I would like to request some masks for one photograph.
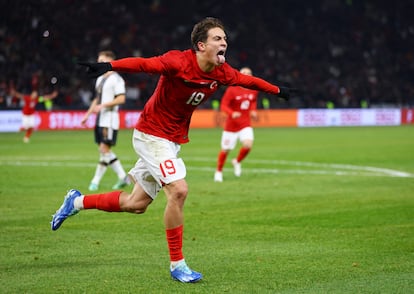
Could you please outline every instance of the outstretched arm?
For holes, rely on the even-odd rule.
[[[56,98],[58,96],[58,92],[59,91],[55,90],[51,93],[43,95],[43,99],[46,100],[50,100]]]
[[[24,94],[17,91],[16,90],[15,88],[11,88],[10,91],[10,95],[19,99],[23,99],[24,95]]]
[[[87,76],[91,78],[95,78],[109,71],[114,71],[132,73],[142,72],[151,73],[162,73],[165,69],[164,64],[161,62],[160,57],[143,58],[139,57],[128,57],[130,58],[125,58],[108,62],[99,63],[79,62],[79,65],[85,66],[86,70]]]
[[[279,86],[274,85],[262,79],[257,77],[239,74],[239,85],[251,89],[269,93],[277,96],[284,99],[288,100],[292,94],[297,93],[298,89]]]

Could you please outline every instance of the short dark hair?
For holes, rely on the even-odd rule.
[[[207,17],[202,20],[196,24],[194,26],[191,35],[191,41],[193,49],[197,51],[198,49],[197,43],[201,41],[201,42],[205,42],[207,40],[208,36],[208,31],[213,28],[217,27],[223,29],[224,32],[224,27],[223,23],[218,19],[213,17]]]

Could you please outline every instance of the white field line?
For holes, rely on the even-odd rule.
[[[330,169],[330,173],[335,173],[335,170],[340,175],[345,173],[350,174],[345,171],[350,170],[357,171],[353,174],[361,175],[361,171],[369,175],[378,175],[394,177],[414,177],[414,174],[406,172],[384,168],[373,167],[369,166],[362,166],[347,164],[326,163],[304,162],[298,161],[276,160],[252,160],[248,159],[249,163],[254,164],[275,165],[303,167],[317,168],[319,172],[321,168]],[[201,158],[191,158],[192,161],[198,161],[202,162],[206,161],[211,162],[211,159]],[[307,173],[308,170],[304,169],[304,173]]]
[[[335,175],[342,176],[372,176],[393,177],[414,178],[414,174],[396,170],[367,166],[361,166],[346,164],[336,164],[294,161],[280,160],[258,160],[248,159],[248,163],[243,168],[243,172],[252,173],[293,174]],[[83,167],[95,167],[97,163],[93,163],[88,160],[84,160],[80,157],[59,157],[47,156],[37,159],[30,158],[30,156],[25,156],[12,158],[0,156],[0,165],[15,166],[59,167],[72,167],[76,168]],[[193,170],[214,172],[215,168],[211,165],[215,164],[215,159],[198,157],[186,158],[187,165],[186,166],[188,170]],[[210,167],[197,167],[187,163],[189,162],[206,162],[210,163]],[[128,170],[129,166],[125,166],[125,162],[135,162],[136,158],[123,158],[124,165]],[[255,168],[250,166],[256,164],[270,166],[266,168]]]

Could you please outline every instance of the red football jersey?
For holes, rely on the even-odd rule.
[[[35,113],[35,108],[39,100],[39,96],[34,99],[32,99],[30,95],[24,95],[23,98],[24,103],[23,107],[22,112],[24,115],[30,115]]]
[[[226,90],[222,98],[221,105],[221,110],[225,112],[227,116],[224,126],[224,131],[235,132],[239,131],[244,128],[251,126],[250,111],[256,110],[257,105],[257,101],[258,91],[245,88],[238,86],[229,86]],[[232,118],[232,113],[236,111],[240,112],[241,116],[236,118]]]
[[[212,72],[206,73],[199,68],[194,50],[189,49],[184,51],[172,50],[160,56],[148,58],[134,57],[111,61],[113,70],[124,72],[141,72],[152,73],[161,75],[154,93],[147,102],[135,127],[137,130],[181,144],[189,141],[188,134],[191,117],[196,107],[205,102],[217,90],[220,85],[237,85],[277,95],[280,91],[278,87],[256,77],[244,75],[226,63],[216,67]]]

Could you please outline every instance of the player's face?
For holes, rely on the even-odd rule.
[[[242,74],[252,76],[252,72],[250,68],[245,67],[240,70],[240,71]]]
[[[103,54],[102,54],[98,56],[97,61],[98,62],[108,62],[112,61],[109,57]]]
[[[225,32],[220,28],[216,27],[209,30],[208,33],[208,38],[204,44],[205,52],[209,61],[217,66],[223,64],[225,61],[225,54],[227,47],[227,38]]]

